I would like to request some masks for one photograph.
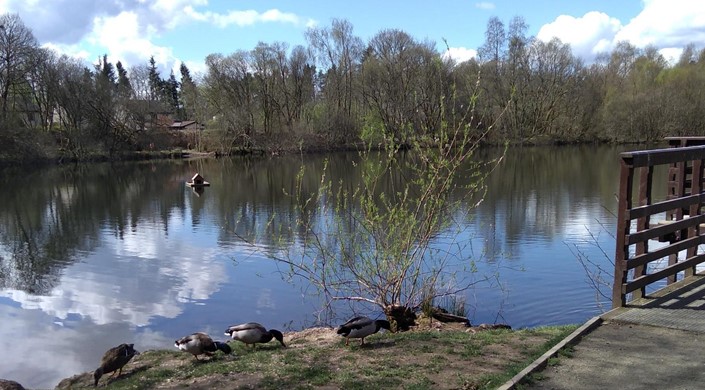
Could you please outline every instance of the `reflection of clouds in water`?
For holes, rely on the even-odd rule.
[[[220,259],[215,235],[195,233],[181,221],[169,222],[169,236],[153,222],[139,222],[136,229],[125,233],[121,238],[116,234],[106,233],[95,252],[85,254],[82,260],[63,269],[58,284],[48,295],[36,296],[20,290],[0,290],[0,304],[4,296],[19,304],[0,305],[0,318],[6,318],[0,330],[0,349],[14,359],[0,365],[0,377],[16,380],[28,387],[54,387],[62,378],[96,368],[105,350],[125,342],[133,342],[139,351],[154,348],[172,348],[173,337],[166,337],[145,327],[156,317],[173,319],[181,315],[187,302],[209,299],[229,279],[226,264]],[[49,368],[45,362],[52,362]]]
[[[147,221],[141,220],[137,228],[133,228],[130,232],[125,234],[119,242],[109,243],[115,247],[115,254],[118,256],[136,256],[145,259],[157,259],[161,252],[160,248],[165,240],[162,224],[154,221]],[[179,226],[184,222],[180,220],[178,221],[168,221],[171,227],[175,222]]]
[[[12,356],[12,358],[4,358],[0,368],[0,378],[16,380],[26,387],[37,387],[58,381],[62,373],[71,372],[79,372],[82,367],[75,357],[68,355],[63,355],[56,350],[72,349],[71,344],[78,341],[78,337],[69,337],[76,332],[66,331],[62,332],[60,328],[46,323],[41,312],[23,310],[16,308],[0,305],[0,311],[2,318],[15,317],[13,321],[3,321],[3,325],[0,329],[0,348],[5,356]],[[12,353],[18,349],[18,343],[24,351],[32,351],[32,354],[20,353]],[[35,367],[36,362],[53,362],[45,367]],[[52,348],[45,347],[52,344]],[[20,317],[21,321],[15,320]]]
[[[258,315],[263,313],[263,309],[274,310],[276,307],[275,301],[272,297],[272,290],[268,288],[263,288],[260,292],[258,297],[255,311]]]
[[[101,248],[63,270],[60,282],[50,295],[35,296],[19,290],[7,290],[0,292],[0,296],[5,296],[19,303],[26,309],[40,309],[48,314],[64,320],[71,312],[90,318],[97,324],[106,324],[114,322],[126,322],[138,326],[146,326],[153,315],[172,319],[181,313],[183,303],[195,300],[204,300],[214,293],[227,278],[224,264],[216,259],[217,248],[205,248],[192,246],[199,240],[183,240],[166,237],[160,229],[141,229],[128,233],[120,239],[106,235]]]
[[[0,329],[0,348],[6,356],[12,356],[11,360],[5,358],[0,366],[0,377],[17,381],[27,388],[45,388],[54,386],[65,377],[97,368],[103,353],[110,348],[123,343],[135,343],[136,348],[141,352],[147,349],[160,348],[167,348],[173,341],[160,334],[147,331],[136,334],[128,324],[113,324],[96,327],[89,321],[74,321],[70,319],[63,321],[64,326],[59,326],[48,321],[45,314],[38,310],[26,310],[0,304],[0,318],[14,318],[14,321],[3,321],[3,325]]]
[[[594,239],[606,236],[605,238],[611,238],[606,233],[602,232],[604,228],[601,224],[608,225],[608,221],[602,217],[605,213],[603,207],[599,204],[597,199],[594,203],[585,201],[581,203],[573,203],[569,213],[569,217],[564,220],[562,230],[565,241],[588,242],[592,243]]]

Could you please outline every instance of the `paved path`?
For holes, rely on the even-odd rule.
[[[621,390],[666,389],[705,389],[705,333],[687,331],[643,325],[606,322],[584,337],[576,346],[571,358],[560,357],[558,365],[549,367],[539,373],[545,378],[525,387],[529,389],[617,389]]]
[[[604,322],[585,335],[574,345],[572,357],[559,357],[557,365],[550,366],[533,374],[544,379],[529,384],[523,383],[520,388],[533,389],[616,389],[621,390],[640,389],[705,389],[705,276],[696,276],[688,283],[679,283],[649,298],[636,301],[634,306],[612,311],[603,316]]]

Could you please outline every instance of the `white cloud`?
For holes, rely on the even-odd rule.
[[[495,9],[495,4],[490,2],[477,2],[479,3],[475,3],[475,7],[480,9],[489,10]]]
[[[184,61],[190,72],[192,78],[196,78],[200,75],[204,75],[207,71],[207,67],[204,61]],[[178,69],[174,69],[175,74],[179,74]]]
[[[690,43],[700,43],[705,41],[705,2],[688,0],[650,0],[645,2],[643,11],[633,19],[616,35],[615,41],[628,41],[638,47],[653,45],[659,48],[672,47],[682,47]]]
[[[626,24],[601,12],[591,11],[580,17],[561,15],[552,22],[541,27],[537,35],[538,40],[548,41],[554,37],[559,38],[562,42],[570,44],[575,55],[587,60],[594,60],[595,54],[612,50],[619,41],[627,41],[636,47],[643,48],[649,45],[655,46],[669,59],[685,46],[691,43],[699,44],[705,41],[705,2],[698,2],[690,0],[643,0],[644,9]]]
[[[678,48],[665,48],[661,49],[658,51],[664,58],[667,61],[671,64],[676,64],[680,58],[684,50],[682,46]]]
[[[449,58],[453,59],[457,63],[461,63],[477,57],[477,50],[473,49],[469,49],[464,47],[451,47],[443,53],[443,58]]]
[[[274,22],[288,23],[296,25],[303,25],[307,26],[316,22],[310,19],[304,20],[295,14],[283,12],[276,9],[271,9],[261,13],[255,10],[231,11],[225,14],[215,13],[210,11],[200,12],[189,6],[183,9],[184,13],[194,20],[202,22],[210,22],[221,28],[224,28],[231,25],[236,25],[241,27],[253,25],[257,23]]]
[[[313,19],[308,19],[305,24],[305,27],[308,28],[314,28],[318,26],[318,21],[317,21]]]
[[[584,16],[578,18],[566,15],[562,15],[558,17],[552,22],[541,27],[537,35],[537,39],[547,42],[554,38],[558,38],[564,43],[570,44],[574,54],[575,55],[585,59],[593,59],[597,53],[611,50],[613,43],[613,39],[622,26],[619,20],[601,12],[593,12],[587,12]]]
[[[78,58],[82,60],[86,60],[90,61],[94,59],[88,57],[91,57],[89,52],[74,45],[70,45],[50,43],[46,43],[41,46],[43,47],[52,50],[60,56],[62,55],[66,55],[70,57]]]
[[[158,46],[151,42],[155,34],[153,30],[142,31],[137,13],[125,11],[114,17],[96,17],[94,30],[86,40],[96,46],[105,48],[111,62],[122,61],[126,65],[133,65],[146,62],[153,55],[156,63],[162,65],[163,69],[168,68],[175,60],[172,49],[168,47]]]
[[[113,63],[119,60],[126,66],[142,64],[153,55],[162,71],[167,71],[179,61],[174,53],[173,48],[155,43],[159,39],[164,38],[166,33],[187,24],[208,24],[223,28],[231,26],[249,26],[262,23],[284,23],[303,27],[316,25],[316,20],[303,18],[295,14],[274,9],[262,11],[248,10],[230,10],[220,13],[209,11],[208,0],[157,0],[153,1],[137,0],[55,0],[49,1],[27,0],[0,0],[0,10],[4,12],[17,12],[43,46],[52,48],[63,54],[72,55],[94,62],[106,52]]]

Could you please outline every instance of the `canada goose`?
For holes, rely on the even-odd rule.
[[[179,339],[175,341],[175,346],[179,349],[193,354],[196,359],[200,360],[197,355],[204,354],[211,356],[218,350],[220,350],[226,354],[230,354],[232,350],[231,350],[230,346],[225,343],[212,340],[210,336],[205,333],[197,332]]]
[[[117,376],[121,376],[122,367],[130,361],[132,357],[140,353],[134,349],[134,344],[122,344],[113,348],[112,348],[105,352],[99,368],[94,371],[94,386],[97,386],[100,378],[105,374],[112,372],[111,379],[117,372]]]
[[[350,338],[361,338],[361,345],[364,345],[364,338],[378,332],[382,328],[390,330],[390,323],[386,320],[373,320],[367,317],[359,316],[351,319],[337,329],[337,333],[345,337],[347,346]]]
[[[286,346],[283,340],[283,335],[279,330],[273,329],[267,330],[265,327],[258,323],[252,322],[231,326],[224,332],[234,340],[240,341],[248,345],[252,345],[254,350],[256,343],[266,343],[272,340],[273,338],[279,341],[282,346],[286,348]]]

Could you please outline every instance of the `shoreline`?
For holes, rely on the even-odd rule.
[[[122,374],[111,379],[106,375],[99,383],[98,387],[147,389],[151,388],[172,389],[187,387],[192,389],[231,388],[258,388],[271,389],[296,387],[301,388],[394,388],[411,386],[439,389],[464,388],[483,389],[496,387],[513,376],[573,331],[577,326],[540,327],[520,330],[492,329],[487,325],[468,327],[459,323],[443,323],[433,320],[423,319],[410,331],[397,333],[383,332],[367,337],[364,347],[353,339],[347,347],[342,337],[329,327],[315,327],[284,333],[285,348],[274,341],[252,349],[237,341],[228,340],[233,352],[227,355],[217,351],[212,357],[196,360],[192,355],[173,348],[142,351],[123,368]],[[93,372],[89,371],[64,378],[55,389],[93,388]]]

